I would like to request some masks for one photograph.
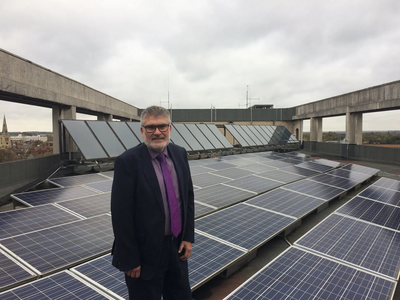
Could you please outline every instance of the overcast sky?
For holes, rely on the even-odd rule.
[[[273,104],[275,108],[286,108],[393,81],[400,80],[400,0],[270,1],[235,0],[167,1],[115,0],[111,1],[89,0],[34,0],[0,0],[0,48],[15,54],[140,108],[155,104],[167,106],[168,94],[172,108],[241,108],[245,108],[247,85],[252,104]],[[6,115],[9,131],[40,130],[51,130],[51,110],[0,101],[0,116]],[[400,130],[399,111],[364,115],[363,130]],[[324,119],[324,130],[345,130],[345,118]]]

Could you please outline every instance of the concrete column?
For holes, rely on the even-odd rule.
[[[64,107],[55,106],[52,110],[52,116],[53,138],[53,154],[60,154],[60,149],[59,144],[60,138],[59,125],[59,121],[65,119],[69,119],[76,120],[76,106]],[[72,152],[76,151],[76,148],[71,137],[66,132],[66,149]]]
[[[362,144],[362,123],[363,117],[362,113],[350,113],[348,109],[346,115],[346,143],[351,144],[363,145]]]
[[[293,122],[293,130],[292,132],[295,136],[298,141],[302,142],[303,136],[303,120],[297,120]]]
[[[310,141],[322,142],[322,118],[321,118],[314,117],[310,119]]]
[[[97,120],[100,121],[112,121],[113,119],[113,115],[109,114],[101,114],[97,115]]]

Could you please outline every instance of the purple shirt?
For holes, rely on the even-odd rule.
[[[165,216],[165,226],[164,235],[171,235],[171,227],[170,214],[168,200],[162,172],[160,163],[156,158],[160,153],[155,151],[147,146],[147,148],[151,157],[153,166],[157,177],[161,192],[163,201]],[[166,147],[163,152],[165,154],[166,160],[167,165],[170,172],[175,192],[179,207],[179,211],[182,212],[182,203],[180,198],[179,189],[178,179],[174,165],[168,153],[168,152]]]

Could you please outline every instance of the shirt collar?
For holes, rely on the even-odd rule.
[[[148,150],[152,160],[155,159],[156,159],[156,158],[160,153],[149,147],[147,147]],[[166,146],[162,153],[164,153],[166,157],[168,157],[168,153],[167,148]]]

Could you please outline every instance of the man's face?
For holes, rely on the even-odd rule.
[[[168,128],[165,132],[160,132],[159,128],[156,128],[154,132],[151,133],[147,132],[145,128],[141,127],[141,131],[144,142],[147,146],[153,149],[158,152],[162,152],[168,144],[170,140],[171,125],[169,124]],[[147,116],[143,121],[143,126],[168,124],[168,118],[160,116],[156,117],[152,116]]]

